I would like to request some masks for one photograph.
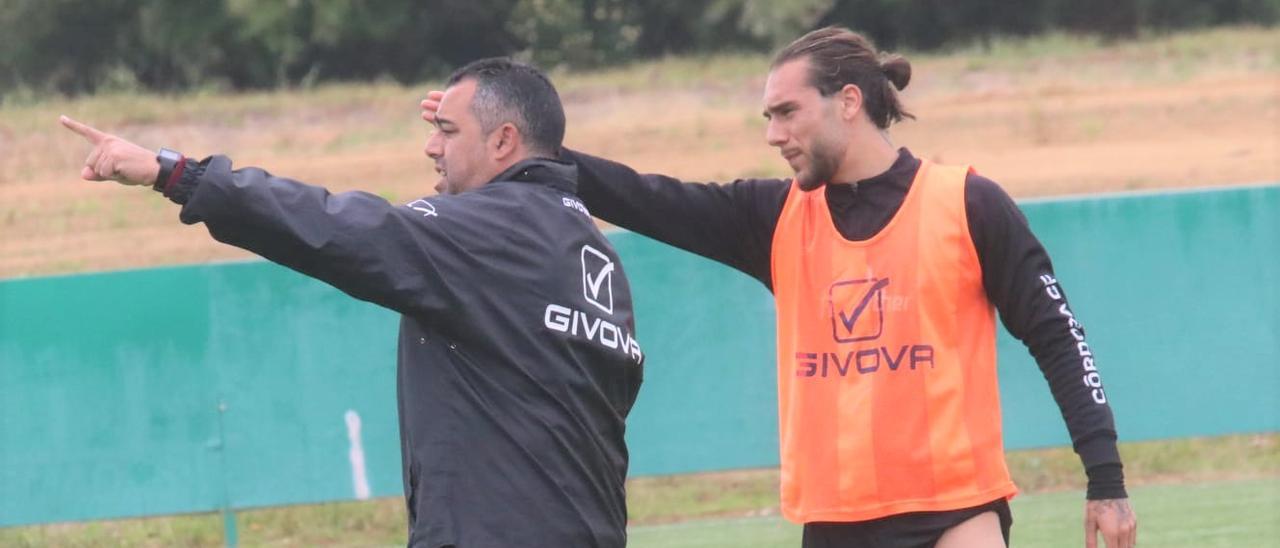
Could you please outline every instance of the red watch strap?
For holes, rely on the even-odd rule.
[[[165,183],[163,189],[163,195],[167,197],[170,196],[171,191],[176,182],[180,180],[185,170],[186,160],[185,156],[180,156],[180,157],[174,169]]]

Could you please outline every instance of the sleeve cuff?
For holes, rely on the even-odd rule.
[[[1080,457],[1088,479],[1086,498],[1091,500],[1127,498],[1124,482],[1123,467],[1114,435],[1098,435],[1075,444],[1075,450]]]
[[[200,177],[204,173],[208,158],[199,162],[188,158],[175,171],[174,177],[164,188],[164,196],[176,204],[185,205],[198,186]]]
[[[1123,467],[1121,463],[1116,462],[1092,466],[1086,469],[1088,480],[1086,496],[1087,500],[1118,499],[1128,497],[1124,484]]]

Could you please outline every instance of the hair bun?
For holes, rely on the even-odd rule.
[[[903,90],[909,84],[911,76],[911,65],[906,59],[898,55],[894,55],[881,62],[881,69],[890,82],[899,90]]]

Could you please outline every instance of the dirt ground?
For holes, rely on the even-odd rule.
[[[1062,54],[1008,56],[973,54],[921,58],[904,99],[918,119],[893,128],[893,141],[935,161],[971,164],[1019,197],[1280,182],[1280,40],[1274,30],[1224,35],[1239,47],[1188,47],[1175,40],[1135,46],[1085,47]],[[255,165],[336,191],[364,189],[401,202],[430,192],[436,177],[421,150],[427,130],[415,107],[425,90],[380,85],[252,96],[96,99],[0,109],[0,278],[242,259],[250,254],[212,241],[203,227],[178,224],[176,208],[149,190],[78,181],[78,168],[88,147],[56,127],[56,115],[64,112],[150,147],[169,146],[195,156],[226,152],[240,165]],[[689,180],[726,181],[745,176],[788,176],[786,164],[765,142],[759,100],[768,59],[761,57],[757,69],[740,75],[670,83],[656,76],[652,86],[611,86],[605,77],[584,85],[561,84],[569,114],[568,146],[630,164],[642,171],[663,172]],[[660,74],[663,63],[634,69]]]

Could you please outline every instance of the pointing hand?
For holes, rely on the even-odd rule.
[[[91,181],[101,181],[112,180],[127,185],[153,185],[159,174],[160,167],[156,159],[156,153],[116,136],[104,132],[62,115],[59,120],[63,126],[85,138],[94,147],[86,159],[80,175],[83,179]]]

